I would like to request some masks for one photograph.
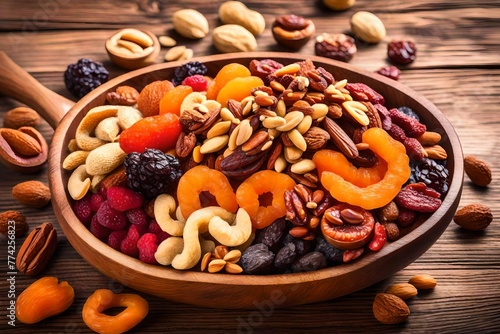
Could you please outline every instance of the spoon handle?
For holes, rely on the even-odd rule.
[[[74,104],[74,102],[50,90],[44,86],[37,80],[12,60],[5,52],[0,50],[0,93],[13,98],[20,102],[25,104],[35,110],[48,122],[51,127],[55,129],[64,115]]]

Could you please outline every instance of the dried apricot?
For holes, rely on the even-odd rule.
[[[181,105],[183,101],[186,96],[193,92],[192,86],[183,85],[179,85],[168,91],[163,97],[160,102],[160,109],[159,113],[161,114],[170,113],[175,114],[179,116],[180,112]]]
[[[177,196],[182,215],[187,219],[190,214],[203,207],[199,196],[204,192],[207,192],[214,196],[219,206],[230,212],[237,212],[238,206],[235,194],[228,180],[224,174],[207,166],[199,165],[190,169],[180,178],[177,189]]]
[[[146,117],[138,121],[120,134],[119,143],[122,150],[127,153],[136,152],[142,153],[147,148],[155,148],[164,151],[173,148],[182,130],[178,115],[168,113],[166,114]]]
[[[369,210],[381,207],[389,203],[398,193],[403,185],[408,179],[411,172],[409,164],[409,158],[406,153],[404,146],[399,142],[391,138],[387,132],[380,128],[373,127],[363,133],[362,141],[368,144],[371,150],[387,163],[387,171],[380,181],[362,188],[343,178],[339,173],[337,166],[347,165],[345,164],[325,164],[325,162],[320,162],[320,155],[315,154],[312,159],[316,164],[320,164],[325,167],[319,175],[322,185],[329,190],[331,195],[337,200],[361,207],[365,209]]]
[[[216,99],[219,92],[229,81],[235,78],[240,77],[247,77],[251,75],[250,70],[246,66],[236,63],[230,63],[221,68],[217,74],[213,81],[209,82],[207,89],[207,99]]]
[[[167,80],[157,80],[145,86],[141,91],[138,98],[137,103],[137,107],[145,117],[149,116],[158,115],[160,111],[160,102],[164,95],[175,86],[169,81]]]
[[[263,170],[254,174],[241,183],[236,192],[236,199],[239,206],[247,211],[251,218],[253,227],[259,229],[265,228],[279,218],[285,215],[286,211],[284,196],[285,190],[292,190],[295,185],[294,180],[286,174],[276,172],[272,170]],[[273,195],[269,205],[264,205],[267,203],[261,203],[262,197],[269,194]]]
[[[258,87],[264,85],[264,82],[259,77],[253,76],[243,77],[235,78],[231,80],[222,88],[217,96],[217,101],[224,107],[226,106],[229,99],[240,101],[244,98],[251,95],[253,88]]]

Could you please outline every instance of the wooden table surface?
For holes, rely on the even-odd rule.
[[[417,61],[402,70],[400,81],[427,97],[448,117],[459,135],[465,155],[473,154],[487,161],[493,170],[494,182],[485,189],[475,188],[466,177],[460,206],[472,203],[481,203],[490,206],[496,219],[484,233],[470,233],[451,223],[440,239],[419,259],[390,278],[363,290],[338,299],[315,304],[265,311],[204,309],[171,302],[144,294],[150,305],[150,313],[132,332],[243,333],[359,332],[404,333],[500,333],[500,228],[498,218],[500,214],[500,188],[497,179],[500,164],[500,2],[492,0],[423,0],[411,1],[389,0],[358,0],[353,8],[343,12],[334,12],[323,7],[319,1],[298,1],[244,1],[250,8],[260,11],[265,17],[267,25],[265,32],[258,38],[258,50],[286,51],[276,45],[269,28],[275,16],[283,14],[298,14],[313,19],[317,32],[349,32],[349,19],[356,11],[365,10],[376,13],[386,25],[388,36],[378,45],[359,44],[359,52],[350,63],[373,71],[386,64],[386,45],[391,38],[401,36],[413,37],[418,47]],[[49,89],[74,100],[65,87],[62,76],[67,65],[85,56],[103,62],[114,77],[125,72],[109,62],[103,43],[117,28],[136,27],[148,29],[158,35],[170,34],[177,38],[179,44],[193,48],[195,57],[216,53],[211,44],[211,35],[197,42],[183,39],[172,32],[172,13],[181,8],[194,8],[206,15],[212,29],[220,24],[217,12],[222,1],[166,1],[147,0],[109,1],[41,0],[1,0],[0,5],[0,48]],[[74,304],[64,313],[31,326],[16,322],[14,328],[8,325],[7,306],[11,299],[8,294],[7,246],[5,240],[0,240],[0,329],[13,333],[82,333],[91,332],[81,319],[83,301],[96,289],[109,288],[116,292],[133,291],[102,275],[79,256],[61,232],[50,205],[40,210],[28,208],[16,202],[11,195],[11,188],[19,182],[34,179],[47,182],[47,168],[34,175],[19,174],[0,164],[0,210],[21,210],[32,228],[45,221],[53,222],[59,232],[59,244],[55,255],[42,275],[53,275],[70,282],[76,291]],[[410,276],[428,272],[439,282],[436,288],[409,301],[411,314],[407,322],[393,326],[380,324],[371,313],[374,295],[393,283],[406,282]],[[33,282],[34,278],[19,274],[14,277],[16,295]],[[0,95],[0,124],[6,111],[21,103]],[[54,131],[43,122],[39,128],[49,142]],[[304,55],[314,55],[314,42],[310,42],[298,52]],[[162,50],[157,62],[162,62],[166,50]],[[17,250],[21,245],[22,239],[17,241]]]

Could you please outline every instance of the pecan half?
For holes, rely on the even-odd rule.
[[[35,228],[28,236],[22,245],[16,259],[16,266],[19,271],[25,274],[32,276],[36,275],[42,271],[49,261],[55,251],[57,244],[57,233],[52,224],[47,222]]]
[[[177,140],[175,148],[175,152],[178,157],[183,158],[187,157],[192,151],[196,145],[196,135],[193,133],[186,134],[185,132],[181,132]]]

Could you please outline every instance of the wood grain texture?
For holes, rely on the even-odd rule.
[[[494,181],[487,189],[479,189],[465,179],[461,205],[477,202],[491,206],[495,219],[484,233],[468,233],[452,223],[437,242],[419,259],[390,278],[356,293],[330,301],[285,309],[263,304],[262,312],[198,308],[171,302],[143,294],[150,303],[150,315],[132,332],[213,333],[365,333],[369,332],[392,333],[498,333],[500,329],[497,318],[500,313],[500,231],[498,219],[500,212],[500,191],[496,176],[500,173],[499,154],[500,56],[498,21],[500,14],[500,3],[496,1],[455,0],[451,1],[426,0],[407,2],[358,0],[354,9],[338,13],[326,10],[316,1],[290,1],[290,7],[275,1],[244,1],[248,6],[262,12],[269,25],[275,16],[292,12],[313,18],[319,32],[335,32],[348,31],[349,18],[357,9],[376,12],[386,23],[388,38],[401,35],[413,37],[419,46],[418,60],[403,71],[400,81],[427,97],[445,114],[457,131],[465,154],[474,154],[488,162],[492,169]],[[88,1],[80,4],[73,0],[17,1],[0,1],[0,48],[48,88],[74,100],[64,87],[62,73],[67,65],[85,55],[104,62],[114,76],[125,72],[109,63],[104,48],[104,41],[116,29],[131,25],[146,28],[158,34],[172,34],[171,15],[175,10],[187,7],[195,8],[206,14],[212,27],[218,24],[217,7],[223,1]],[[16,183],[31,179],[48,182],[47,169],[33,175],[16,174],[0,164],[0,209],[21,210],[32,228],[44,221],[54,222],[59,233],[59,244],[54,258],[44,273],[66,279],[76,288],[75,303],[62,315],[46,320],[35,326],[18,325],[14,328],[7,325],[7,249],[4,240],[0,240],[0,329],[15,333],[31,333],[35,330],[42,333],[90,333],[81,319],[81,309],[86,298],[96,289],[106,287],[118,292],[131,290],[108,279],[84,261],[69,244],[58,226],[51,206],[39,210],[24,208],[11,197],[11,189]],[[370,312],[374,295],[393,283],[406,282],[410,276],[420,273],[430,273],[438,280],[438,286],[430,293],[422,293],[408,303],[412,313],[406,324],[391,326],[379,324]],[[375,70],[386,63],[384,42],[374,46],[362,45],[351,63],[369,70]],[[195,42],[179,39],[179,43],[189,45],[198,56],[216,53],[209,38]],[[282,51],[274,42],[268,28],[258,40],[260,50]],[[42,10],[41,4],[58,4],[57,10],[47,19],[33,15]],[[0,96],[0,121],[4,113],[20,103]],[[16,278],[17,295],[34,279],[19,274]],[[54,131],[44,122],[39,128],[49,142]],[[314,53],[311,42],[299,52],[306,55]]]

